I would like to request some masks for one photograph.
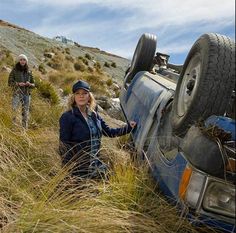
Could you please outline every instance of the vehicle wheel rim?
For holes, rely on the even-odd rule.
[[[200,54],[197,54],[197,55],[193,57],[187,67],[183,77],[178,97],[177,111],[177,115],[181,117],[185,115],[190,107],[195,95],[197,91],[198,81],[200,77],[201,69],[201,63]]]

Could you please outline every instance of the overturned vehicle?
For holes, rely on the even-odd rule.
[[[202,35],[193,45],[187,57],[183,66],[168,63],[169,56],[161,53],[156,53],[156,36],[148,34],[142,35],[135,50],[131,64],[126,73],[120,96],[121,107],[126,120],[133,120],[137,121],[137,127],[132,133],[132,138],[140,161],[149,163],[151,173],[158,183],[161,191],[172,202],[177,203],[183,215],[187,216],[194,223],[206,224],[221,231],[230,232],[235,232],[235,180],[236,176],[235,131],[235,42],[225,36],[211,33]]]

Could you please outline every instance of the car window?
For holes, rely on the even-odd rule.
[[[161,151],[163,155],[166,159],[171,160],[175,158],[178,152],[179,143],[180,143],[179,139],[172,131],[172,127],[170,119],[171,115],[171,111],[164,113],[165,114],[164,117],[162,117],[160,124],[158,128],[157,135],[157,140],[158,146]]]
[[[152,140],[156,138],[153,137],[157,137],[154,135],[156,135],[155,130],[156,132],[156,126],[158,122],[157,119],[157,117],[156,112],[153,118],[153,121],[147,136],[146,139],[146,140],[144,144],[143,151],[146,152],[147,152],[149,146]]]

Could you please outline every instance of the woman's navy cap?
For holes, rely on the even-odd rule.
[[[82,89],[83,89],[89,92],[90,91],[90,87],[88,83],[84,81],[80,80],[74,84],[72,90],[72,91],[74,94],[77,90]]]

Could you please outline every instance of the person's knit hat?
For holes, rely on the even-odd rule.
[[[74,94],[77,90],[82,89],[83,89],[89,92],[90,91],[90,87],[88,83],[84,81],[80,80],[78,81],[74,84],[72,88],[72,91]]]
[[[18,57],[19,62],[21,58],[22,59],[25,59],[28,64],[28,59],[26,55],[24,54],[20,54]]]

